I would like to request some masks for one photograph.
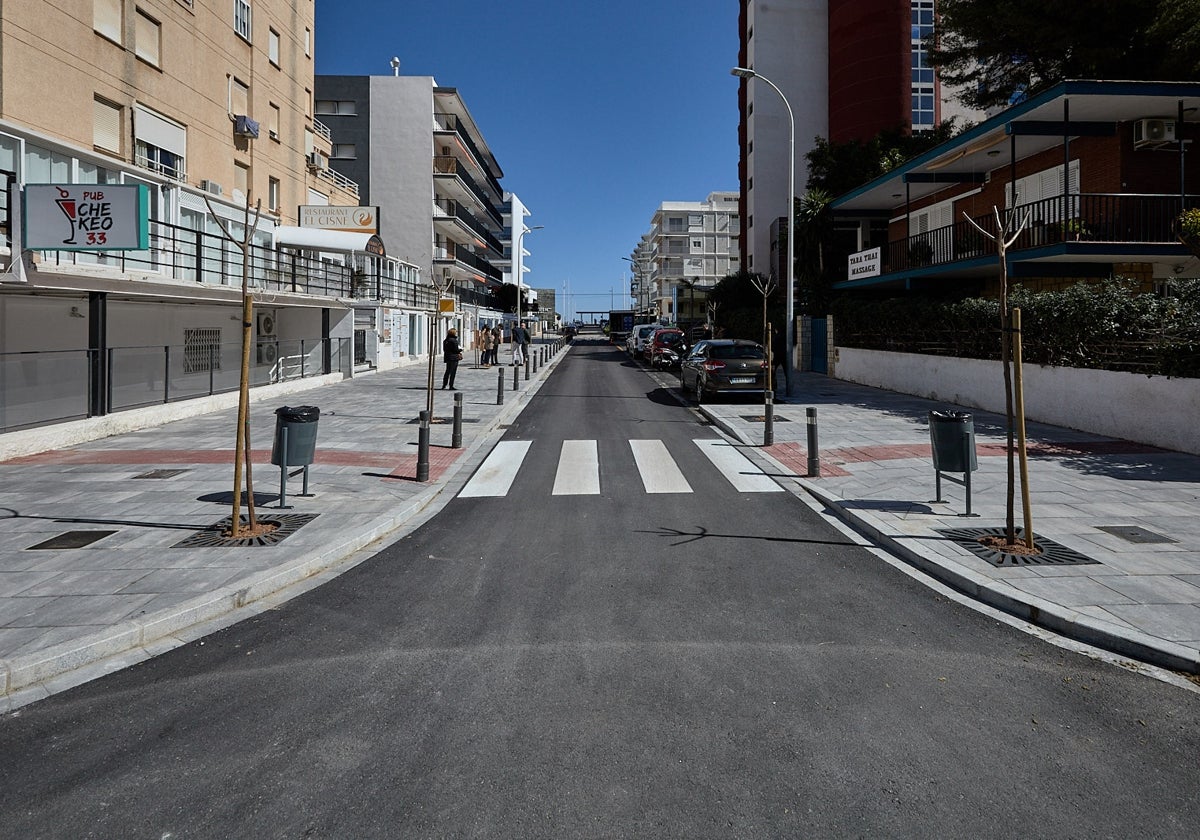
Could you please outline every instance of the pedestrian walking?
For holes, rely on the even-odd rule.
[[[482,352],[482,356],[481,363],[484,368],[490,367],[493,363],[493,356],[496,345],[492,331],[489,327],[484,326],[480,333],[480,337]]]
[[[529,340],[527,332],[524,327],[523,323],[515,323],[511,332],[511,338],[513,357],[512,365],[519,366],[525,364],[526,352]]]
[[[442,344],[445,367],[442,380],[442,389],[451,389],[456,390],[454,383],[458,365],[463,355],[456,328],[450,328]]]

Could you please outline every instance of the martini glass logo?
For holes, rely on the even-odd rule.
[[[70,222],[71,228],[71,233],[68,239],[63,240],[63,244],[77,244],[75,239],[77,220],[77,203],[70,193],[60,187],[56,187],[61,197],[55,200],[59,208]]]

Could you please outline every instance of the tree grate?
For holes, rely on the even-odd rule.
[[[1004,568],[1034,566],[1054,566],[1099,564],[1099,562],[1052,540],[1035,535],[1034,544],[1040,553],[1031,555],[1007,552],[978,542],[983,537],[1003,537],[1007,530],[1002,527],[987,528],[970,528],[940,529],[936,531],[994,566]],[[1021,538],[1024,529],[1016,528],[1017,537]]]
[[[273,512],[269,514],[259,513],[257,517],[259,523],[271,523],[278,527],[274,530],[261,536],[233,538],[224,535],[224,531],[230,527],[232,518],[228,516],[172,546],[176,548],[209,547],[249,547],[277,545],[300,529],[304,525],[316,518],[320,514],[278,514]],[[242,517],[243,524],[248,521],[246,517]]]

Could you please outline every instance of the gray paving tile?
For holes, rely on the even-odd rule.
[[[1114,605],[1106,607],[1116,616],[1147,633],[1153,636],[1171,641],[1182,642],[1200,639],[1200,607],[1193,605],[1153,605],[1132,604],[1128,605]]]
[[[27,596],[68,596],[109,595],[123,591],[148,574],[143,570],[121,570],[76,570],[60,572],[41,582],[24,590],[21,594]]]

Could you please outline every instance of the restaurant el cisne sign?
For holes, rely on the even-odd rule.
[[[357,233],[378,234],[378,207],[306,205],[300,205],[300,227]]]

